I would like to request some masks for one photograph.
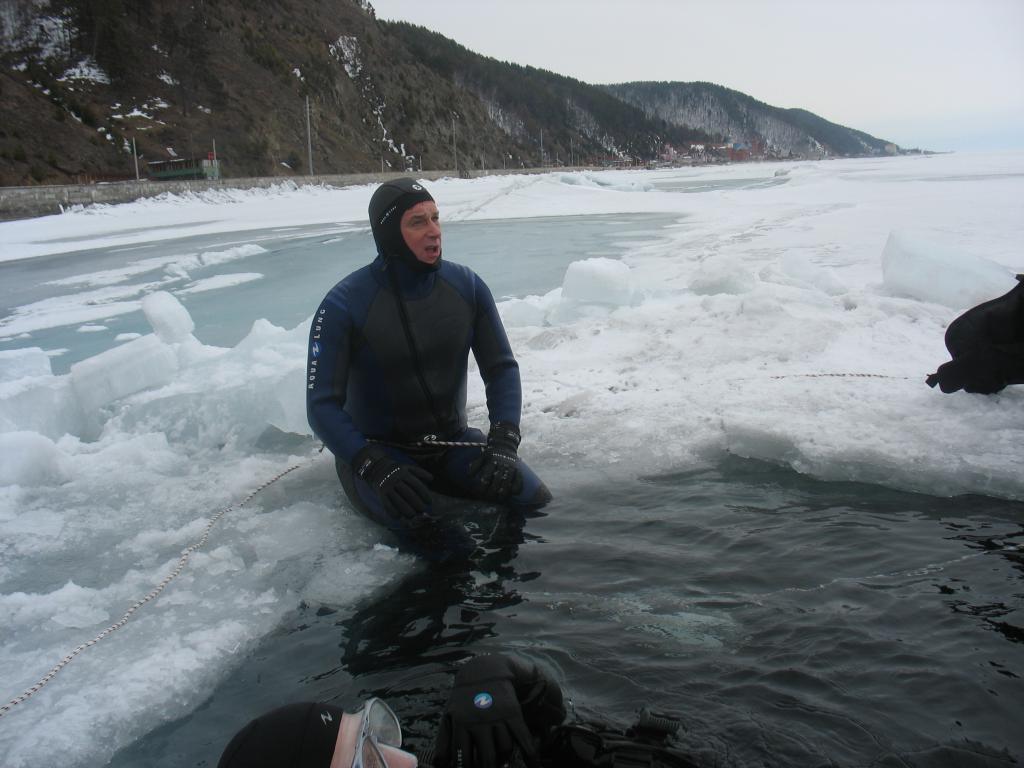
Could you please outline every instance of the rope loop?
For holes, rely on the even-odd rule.
[[[399,448],[442,447],[486,447],[486,442],[472,441],[447,441],[439,440],[435,435],[429,434],[424,436],[420,440],[409,443],[402,443],[371,438],[367,438],[368,442]]]

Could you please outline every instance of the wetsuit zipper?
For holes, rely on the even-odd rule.
[[[435,404],[435,400],[423,374],[419,356],[412,334],[406,306],[399,287],[397,276],[392,268],[390,261],[386,261],[383,268],[388,272],[391,284],[399,310],[400,319],[408,344],[417,378],[421,387],[441,438],[448,437],[444,433],[444,425]]]

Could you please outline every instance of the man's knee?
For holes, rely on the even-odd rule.
[[[550,491],[540,478],[520,459],[519,466],[523,481],[522,490],[514,497],[513,502],[518,506],[534,508],[542,507],[549,503],[553,497]]]

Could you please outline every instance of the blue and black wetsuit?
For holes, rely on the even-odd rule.
[[[468,356],[472,350],[484,382],[490,422],[520,423],[521,389],[519,371],[489,289],[471,269],[444,260],[436,270],[420,270],[396,258],[379,255],[374,262],[343,279],[327,295],[316,312],[310,333],[307,385],[307,417],[314,432],[335,455],[340,479],[349,497],[360,510],[393,529],[403,526],[386,513],[372,488],[350,469],[355,455],[371,440],[383,442],[399,463],[419,463],[435,475],[434,489],[450,495],[471,497],[475,494],[468,467],[480,454],[480,448],[466,447],[419,449],[408,447],[430,434],[443,441],[485,442],[485,434],[468,426],[465,412]],[[536,507],[549,501],[550,494],[536,475],[520,459],[523,487],[509,503]]]

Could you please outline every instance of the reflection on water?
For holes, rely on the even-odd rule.
[[[949,579],[935,585],[941,594],[951,596],[947,604],[953,612],[966,614],[979,620],[981,626],[997,632],[1010,642],[1024,644],[1024,618],[1020,614],[1020,594],[1008,595],[1003,599],[988,602],[983,597],[980,601],[972,594],[971,585],[959,579]],[[1019,529],[999,535],[980,534],[967,529],[952,538],[966,543],[968,547],[982,553],[1006,558],[1011,569],[1017,571],[1020,578],[1024,578],[1024,526]],[[1014,679],[1022,676],[996,662],[990,662],[998,673]],[[989,499],[970,499],[978,506],[985,506]],[[950,530],[959,530],[961,526],[953,523]]]
[[[258,712],[289,700],[330,699],[350,707],[370,693],[386,696],[405,720],[414,747],[430,743],[446,695],[453,664],[471,653],[513,651],[528,655],[561,681],[580,714],[626,727],[642,705],[673,712],[685,723],[680,742],[704,765],[733,766],[875,765],[914,766],[1008,765],[1024,753],[1024,738],[1015,724],[1024,721],[1022,625],[1024,505],[976,496],[945,499],[858,484],[816,481],[761,462],[726,458],[715,467],[623,483],[545,472],[556,497],[543,515],[511,525],[462,564],[422,565],[354,608],[338,610],[307,604],[195,713],[120,753],[113,766],[212,763],[232,731]],[[178,763],[150,759],[164,751]]]
[[[341,666],[354,676],[404,669],[421,665],[425,659],[441,657],[451,660],[465,657],[465,651],[452,654],[453,649],[463,648],[496,636],[492,612],[513,608],[523,601],[516,587],[517,582],[534,578],[537,574],[519,575],[512,565],[525,538],[524,527],[527,518],[520,512],[469,503],[460,517],[477,542],[476,550],[460,562],[425,564],[337,624],[345,630]],[[541,518],[542,513],[530,513]]]

